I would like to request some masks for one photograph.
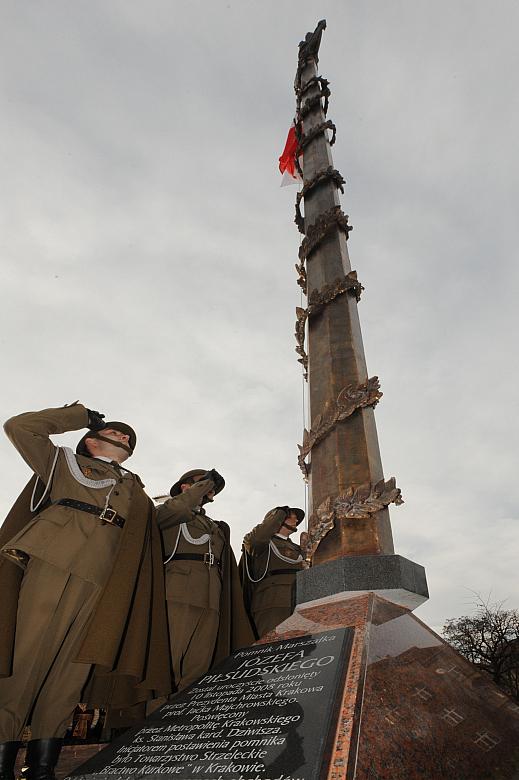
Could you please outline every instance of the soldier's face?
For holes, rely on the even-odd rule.
[[[100,433],[105,437],[113,440],[117,442],[121,442],[129,447],[129,435],[114,429],[106,428],[107,429],[102,429]]]
[[[129,453],[120,447],[108,443],[99,439],[88,439],[89,443],[89,449],[92,454],[108,457],[121,463],[129,457]],[[129,446],[129,435],[114,429],[106,428],[99,432],[103,437]]]
[[[292,530],[296,530],[297,526],[298,519],[296,513],[292,513],[287,516],[287,517],[285,521],[285,524],[291,528]]]

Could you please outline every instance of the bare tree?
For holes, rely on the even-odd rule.
[[[519,610],[504,610],[502,604],[486,604],[480,599],[477,604],[476,613],[472,616],[463,616],[446,620],[442,633],[445,639],[466,658],[491,675],[494,681],[519,703]]]

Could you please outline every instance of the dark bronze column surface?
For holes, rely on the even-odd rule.
[[[356,297],[347,293],[338,296],[318,314],[308,319],[308,367],[310,424],[334,404],[342,389],[350,385],[360,385],[368,379]],[[348,418],[338,423],[332,431],[314,446],[307,460],[310,464],[310,517],[328,497],[335,498],[349,489],[368,484],[373,485],[383,479],[383,474],[373,408],[358,409]],[[341,519],[321,542],[314,556],[314,564],[345,556],[390,554],[394,552],[388,509],[383,509],[365,519]],[[347,274],[351,269],[347,246],[347,233],[336,226],[306,259],[308,296]],[[323,213],[340,204],[338,188],[329,180],[310,190],[304,201],[305,232]],[[333,163],[327,131],[319,133],[304,149],[302,164],[305,183]],[[321,100],[318,105],[301,120],[304,135],[325,121]],[[310,58],[300,71],[302,88],[318,74],[315,58]],[[317,82],[303,93],[302,104],[319,93],[320,87]]]

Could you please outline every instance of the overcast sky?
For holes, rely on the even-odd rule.
[[[281,188],[277,164],[294,110],[293,82],[299,41],[323,17],[329,23],[321,44],[320,73],[331,81],[330,117],[339,127],[333,162],[348,181],[342,205],[354,227],[349,242],[351,261],[366,289],[359,306],[369,373],[380,376],[384,397],[375,411],[385,475],[396,477],[406,503],[390,511],[397,552],[426,566],[431,597],[416,613],[437,630],[447,617],[471,612],[476,595],[519,609],[517,562],[519,544],[518,469],[517,265],[519,4],[454,0],[338,0],[331,2],[103,0],[1,1],[1,274],[2,417],[77,400],[136,427],[140,442],[129,465],[142,476],[150,496],[166,491],[187,467],[217,467],[228,484],[212,507],[214,518],[229,521],[237,554],[243,534],[277,504],[304,505],[304,487],[296,461],[303,428],[301,372],[294,349],[294,309],[300,302],[294,267],[300,238],[292,219],[296,187]],[[1,509],[6,512],[30,473],[5,437],[0,441]],[[68,434],[57,441],[73,444],[80,434]]]

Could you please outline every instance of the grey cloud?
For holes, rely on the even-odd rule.
[[[134,423],[141,439],[133,461],[152,495],[165,491],[186,465],[213,465],[225,472],[228,486],[213,507],[215,515],[231,521],[236,551],[243,535],[273,505],[306,500],[295,457],[303,426],[301,377],[294,350],[294,308],[301,303],[294,272],[299,237],[292,220],[295,188],[280,189],[277,162],[294,110],[293,80],[299,39],[318,21],[311,2],[114,2],[10,4],[2,32],[4,127],[2,134],[2,299],[3,416],[77,399]],[[515,87],[517,4],[456,1],[349,4],[324,1],[317,13],[329,20],[321,50],[321,71],[332,83],[330,115],[339,128],[333,159],[348,181],[343,203],[354,227],[349,243],[352,265],[367,288],[359,306],[369,371],[380,375],[384,396],[376,411],[385,474],[398,476],[407,504],[391,512],[398,551],[427,565],[432,600],[418,612],[436,627],[448,616],[466,612],[471,589],[516,603],[517,495],[516,227],[518,110]],[[5,438],[0,447],[5,512],[28,473]]]

